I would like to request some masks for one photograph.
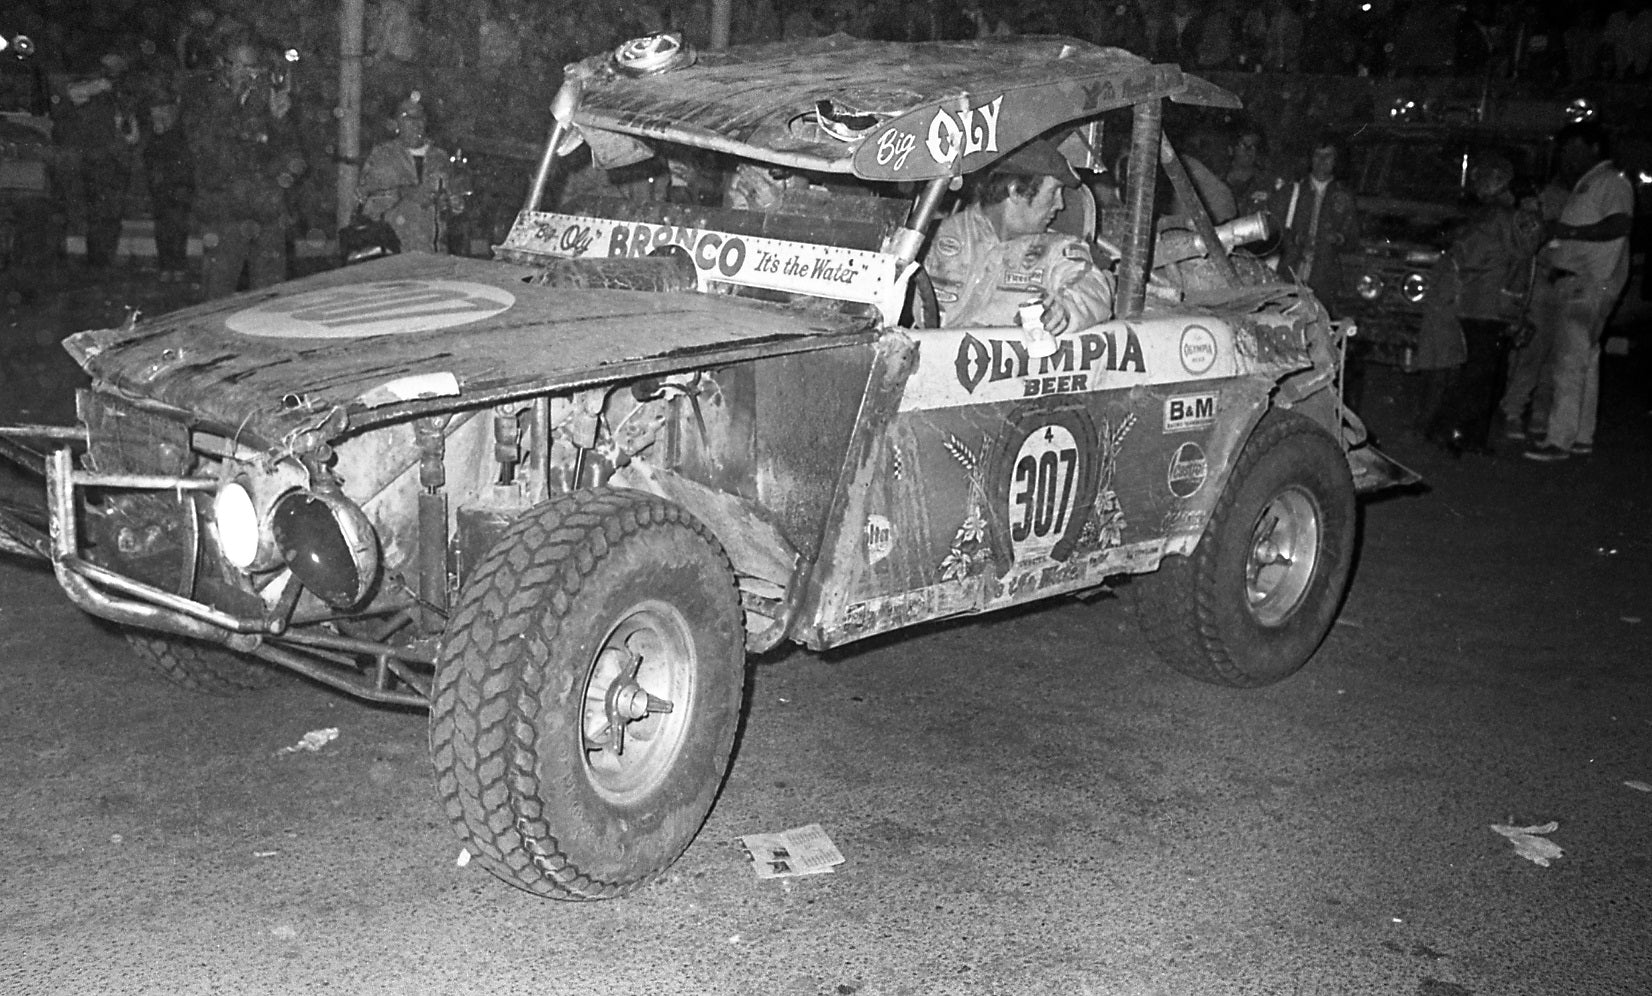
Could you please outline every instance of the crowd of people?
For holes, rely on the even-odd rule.
[[[1629,180],[1613,162],[1607,132],[1593,121],[1568,124],[1555,135],[1555,173],[1541,190],[1519,198],[1513,188],[1514,166],[1498,153],[1479,154],[1469,168],[1470,211],[1432,270],[1413,368],[1423,384],[1414,426],[1426,440],[1453,453],[1494,451],[1494,439],[1520,444],[1525,458],[1550,463],[1592,453],[1596,427],[1602,337],[1630,276],[1629,241],[1636,201]],[[1360,222],[1353,197],[1336,178],[1339,144],[1329,137],[1313,144],[1305,176],[1294,181],[1274,177],[1254,159],[1262,137],[1252,128],[1239,129],[1226,177],[1251,205],[1261,205],[1281,234],[1278,269],[1308,286],[1334,311],[1355,292],[1340,264],[1343,250],[1358,243]]]

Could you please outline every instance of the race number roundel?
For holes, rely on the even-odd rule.
[[[1088,413],[1080,404],[1068,403],[1032,403],[1010,413],[991,462],[992,506],[989,515],[996,565],[1001,576],[1013,565],[1049,560],[1064,561],[1073,549],[1094,504],[1098,466],[1096,434]]]
[[[1071,432],[1061,425],[1050,425],[1025,437],[1016,455],[1011,470],[1009,493],[1008,523],[1016,562],[1046,557],[1062,536],[1072,518],[1076,500],[1080,457],[1078,445]]]
[[[272,338],[341,339],[432,331],[476,322],[501,313],[514,305],[514,296],[507,290],[478,282],[441,280],[393,280],[333,287],[269,300],[230,315],[226,320],[228,329],[246,335]]]

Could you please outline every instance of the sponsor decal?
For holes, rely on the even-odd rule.
[[[1056,352],[1047,357],[1032,359],[1020,338],[977,337],[966,333],[959,344],[954,363],[958,383],[971,394],[982,384],[1008,380],[1020,380],[1022,398],[1087,391],[1093,388],[1091,381],[1094,373],[1108,371],[1147,372],[1141,344],[1134,330],[1127,327],[1123,331],[1107,329],[1058,337]]]
[[[927,111],[915,111],[882,130],[875,139],[865,142],[855,154],[861,175],[895,178],[911,168],[911,176],[933,176],[942,167],[941,175],[966,171],[962,161],[973,155],[992,155],[1001,151],[999,127],[1004,98],[1002,94],[990,100],[978,103],[937,107]]]
[[[515,298],[508,290],[477,282],[441,280],[402,280],[347,285],[276,298],[232,314],[225,320],[228,329],[245,335],[270,338],[337,339],[426,332],[473,323],[504,312],[514,304]]]
[[[1197,430],[1212,425],[1215,421],[1218,395],[1214,392],[1183,395],[1175,395],[1164,400],[1163,431],[1167,433]]]
[[[951,164],[963,156],[981,152],[993,153],[998,151],[998,121],[1004,99],[1001,95],[989,102],[971,107],[966,105],[954,115],[944,108],[937,108],[929,126],[925,147],[936,164]]]
[[[506,246],[564,258],[595,256],[614,258],[643,258],[671,246],[684,250],[693,261],[703,281],[716,281],[877,305],[889,320],[898,319],[904,286],[899,279],[899,259],[876,252],[734,234],[680,225],[642,223],[540,212],[519,217],[507,241]]]
[[[1182,365],[1189,374],[1201,375],[1209,371],[1216,362],[1218,350],[1216,336],[1208,329],[1199,325],[1189,325],[1182,331],[1179,350]]]
[[[871,513],[866,520],[865,534],[868,565],[873,565],[886,558],[891,552],[894,541],[894,532],[892,523],[887,517]]]
[[[1190,498],[1200,490],[1208,476],[1208,463],[1205,452],[1197,442],[1182,443],[1173,453],[1168,466],[1167,482],[1170,492],[1178,498]]]

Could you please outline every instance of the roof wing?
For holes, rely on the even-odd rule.
[[[917,44],[866,41],[839,34],[827,38],[700,53],[696,64],[651,75],[631,76],[619,72],[605,54],[570,67],[584,90],[573,120],[579,127],[674,142],[801,169],[887,180],[914,180],[967,173],[982,168],[1048,128],[1161,96],[1185,103],[1237,108],[1238,98],[1171,65],[1156,65],[1122,50],[1062,37],[1017,37]]]

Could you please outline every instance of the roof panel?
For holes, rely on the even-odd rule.
[[[820,39],[702,52],[694,65],[639,78],[622,75],[603,54],[579,64],[585,83],[578,124],[734,152],[808,168],[883,177],[886,171],[864,170],[854,164],[856,150],[885,131],[881,124],[919,112],[929,120],[933,108],[981,106],[1010,91],[1021,94],[1020,104],[1042,108],[1040,122],[1024,121],[1014,130],[1021,141],[1045,128],[1145,97],[1184,93],[1189,81],[1176,66],[1156,66],[1126,51],[1062,37],[1015,37],[915,44],[867,41],[840,34]],[[845,141],[832,137],[818,124],[814,112],[820,101],[853,132]],[[952,172],[968,172],[997,159],[996,154],[959,162]]]

